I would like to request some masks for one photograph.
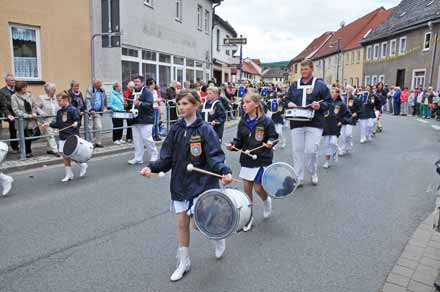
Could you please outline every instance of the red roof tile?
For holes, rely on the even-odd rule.
[[[312,58],[315,53],[329,40],[333,32],[326,32],[320,36],[319,37],[314,39],[305,50],[304,50],[298,55],[289,62],[291,63],[298,62],[303,60],[307,58]]]
[[[244,59],[243,62],[243,72],[249,73],[255,75],[261,75],[257,70],[252,64],[247,62]]]

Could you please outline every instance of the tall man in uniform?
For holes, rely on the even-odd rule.
[[[291,130],[294,155],[294,167],[300,181],[298,186],[302,186],[304,179],[304,168],[307,167],[308,173],[312,176],[311,180],[313,185],[318,185],[318,176],[317,172],[318,166],[318,153],[324,125],[325,121],[324,114],[329,108],[329,104],[331,99],[330,92],[324,81],[313,77],[313,62],[310,60],[304,60],[301,64],[301,78],[290,86],[285,102],[285,106],[290,109],[300,107],[315,111],[313,119],[309,121],[290,121],[290,126]]]

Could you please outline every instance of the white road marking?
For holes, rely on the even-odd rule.
[[[438,130],[436,131],[440,131],[440,126],[436,125],[431,125],[433,129]]]
[[[415,119],[418,121],[422,123],[425,123],[426,124],[430,122],[420,119]]]

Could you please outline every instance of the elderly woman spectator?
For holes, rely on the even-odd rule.
[[[400,115],[401,107],[401,99],[400,101],[401,93],[401,88],[399,87],[395,87],[395,90],[393,96],[393,115],[396,116]]]
[[[131,109],[129,106],[129,104],[131,104],[128,100],[132,94],[135,85],[133,81],[129,81],[127,84],[127,90],[124,91],[124,106],[127,111]],[[129,126],[132,126],[132,120],[127,120],[127,125],[128,127],[126,133],[126,138],[128,143],[131,143],[133,138],[132,137],[132,128]]]
[[[108,98],[108,107],[114,112],[125,112],[124,103],[124,97],[122,91],[122,85],[118,82],[113,83],[113,89]],[[112,118],[113,126],[113,143],[117,145],[125,144],[126,142],[122,138],[123,134],[123,130],[124,120],[119,118]]]
[[[80,90],[80,86],[79,82],[72,80],[70,84],[70,89],[68,90],[68,94],[70,97],[70,104],[76,108],[78,110],[80,114],[81,120],[84,115],[84,113],[86,110],[86,104],[82,93]]]
[[[45,94],[39,97],[36,109],[39,116],[45,117],[44,122],[51,123],[55,119],[57,112],[59,108],[56,99],[56,91],[57,89],[55,83],[45,83],[44,88]],[[55,138],[56,133],[54,129],[50,128],[43,128],[42,133],[47,136],[47,146],[48,148],[47,153],[59,157],[57,144]]]
[[[39,135],[39,130],[36,118],[37,118],[36,107],[31,95],[27,90],[28,86],[27,82],[23,81],[17,81],[15,87],[16,92],[11,96],[11,102],[12,108],[17,117],[22,115],[24,119],[24,134],[25,138],[33,137]],[[31,147],[32,139],[26,139],[25,142],[26,157],[29,158],[33,157]]]
[[[409,115],[411,116],[415,116],[416,114],[416,101],[417,95],[416,90],[412,90],[410,93],[408,101],[409,111]]]

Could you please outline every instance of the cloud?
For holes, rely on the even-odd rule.
[[[371,0],[365,1],[329,0],[274,0],[270,1],[264,0],[225,0],[215,12],[231,24],[236,30],[238,34],[248,38],[248,44],[244,48],[244,56],[261,59],[265,61],[281,61],[290,60],[298,54],[314,39],[326,31],[337,30],[342,21],[348,23],[382,6],[389,8],[397,5],[400,0]]]

